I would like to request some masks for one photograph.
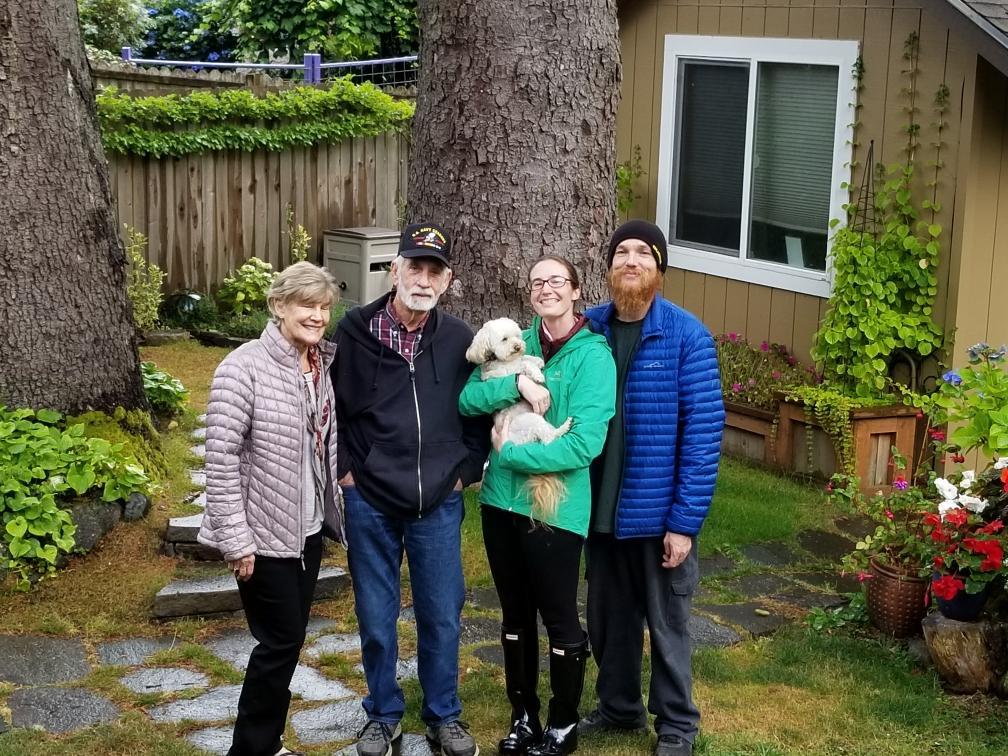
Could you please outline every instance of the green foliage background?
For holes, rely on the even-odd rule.
[[[299,87],[258,96],[248,90],[224,90],[216,93],[198,92],[185,96],[171,95],[136,98],[109,87],[98,94],[97,103],[103,143],[109,153],[157,157],[186,155],[204,151],[230,149],[250,151],[261,149],[277,151],[290,147],[306,147],[323,142],[337,142],[350,137],[370,136],[405,127],[414,113],[413,103],[394,99],[370,83],[355,85],[347,79],[337,79],[327,88]]]

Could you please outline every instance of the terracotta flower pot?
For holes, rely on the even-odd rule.
[[[921,633],[921,622],[927,610],[926,602],[930,581],[902,568],[881,563],[873,558],[869,568],[872,578],[867,581],[867,608],[870,622],[883,633],[899,638]]]

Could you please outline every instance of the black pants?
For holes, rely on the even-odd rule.
[[[557,528],[547,528],[538,523],[533,529],[530,518],[484,504],[481,509],[484,542],[489,564],[502,609],[503,625],[508,628],[523,630],[537,658],[537,613],[541,614],[550,642],[559,645],[574,645],[583,642],[584,634],[578,615],[577,596],[581,555],[584,539],[577,534]]]
[[[238,704],[238,713],[229,756],[272,756],[280,749],[291,696],[289,687],[304,641],[307,622],[320,566],[322,547],[322,533],[307,537],[304,546],[303,562],[297,558],[275,558],[256,556],[252,578],[238,585],[250,632],[258,642],[250,656]]]
[[[648,710],[655,715],[655,729],[659,735],[677,735],[691,742],[696,736],[700,715],[692,700],[691,645],[688,627],[692,596],[699,578],[696,543],[682,564],[672,569],[662,568],[663,541],[661,537],[618,540],[611,535],[591,533],[586,546],[588,588],[587,618],[590,641],[599,670],[596,686],[601,714],[616,725],[635,726],[646,718],[640,693],[644,621],[650,632],[651,672]]]

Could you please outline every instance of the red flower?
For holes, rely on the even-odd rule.
[[[1003,468],[1000,475],[1000,479],[1002,482],[1003,491],[1008,493],[1008,468]]]
[[[957,453],[953,453],[952,457],[953,463],[960,463],[960,464],[965,462],[965,455]]]
[[[1001,519],[997,519],[989,523],[978,529],[978,532],[991,535],[995,534],[1004,528],[1004,524]]]
[[[944,431],[936,429],[930,429],[929,432],[930,437],[935,441],[946,441],[946,435]]]
[[[968,520],[968,514],[965,509],[957,508],[949,511],[945,516],[945,521],[957,527],[960,527],[966,524]]]
[[[860,571],[857,575],[857,579],[862,583],[866,581],[874,578],[874,575],[868,572],[864,571]]]
[[[925,515],[923,521],[924,525],[934,528],[937,528],[941,526],[941,519],[939,515],[935,513],[929,513]]]
[[[885,516],[890,520],[894,520],[894,513],[890,510],[886,510],[885,512]]]
[[[940,527],[937,527],[932,530],[931,535],[932,540],[936,542],[942,542],[946,543],[949,542],[950,538]]]
[[[923,412],[919,411],[914,416],[918,419],[923,419],[924,415]]]
[[[944,575],[939,578],[932,580],[932,591],[936,596],[945,600],[950,600],[954,598],[959,591],[965,589],[965,584],[962,580],[950,575]]]
[[[937,568],[942,568],[945,564],[945,560],[941,555],[933,557],[933,565]]]

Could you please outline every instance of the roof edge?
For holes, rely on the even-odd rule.
[[[962,0],[947,0],[947,2],[962,14],[972,21],[996,43],[1007,52],[1008,50],[1008,35],[989,21],[989,20]]]

